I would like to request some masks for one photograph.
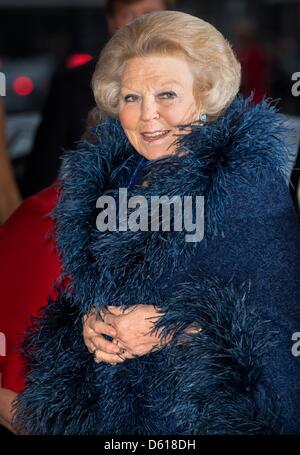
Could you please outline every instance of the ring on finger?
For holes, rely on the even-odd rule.
[[[124,348],[119,348],[119,356],[120,354],[123,355],[126,353],[126,349]],[[119,347],[119,342],[117,339],[116,343]]]

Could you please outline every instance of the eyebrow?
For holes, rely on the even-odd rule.
[[[181,86],[183,85],[178,82],[179,81],[173,80],[169,80],[165,82],[162,84],[161,84],[162,86],[171,84],[175,84]]]
[[[162,87],[168,85],[176,84],[177,86],[182,87],[182,86],[178,81],[174,80],[170,80],[166,81],[159,85]],[[136,90],[127,88],[126,86],[121,86],[121,90],[126,90],[134,92],[135,92],[139,93]]]

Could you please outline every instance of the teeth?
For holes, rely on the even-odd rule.
[[[143,133],[142,132],[143,136],[151,138],[158,137],[166,134],[168,132],[166,131],[162,132],[150,133]]]

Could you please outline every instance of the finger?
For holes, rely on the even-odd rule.
[[[125,360],[133,359],[133,358],[137,357],[137,355],[132,353],[125,349],[122,349],[122,353],[121,351],[118,355],[120,359]]]
[[[118,316],[128,314],[132,312],[136,309],[137,305],[133,305],[127,308],[112,306],[108,306],[108,309],[110,313],[116,315],[114,316]]]
[[[110,327],[111,327],[111,329],[115,330],[115,335],[113,336],[116,336],[116,330],[114,326],[115,322],[116,315],[110,314],[111,313],[107,313],[103,315],[103,320],[104,320],[106,325]]]
[[[190,327],[184,330],[184,332],[188,334],[196,334],[202,331],[202,329],[197,327]]]
[[[121,354],[124,352],[122,351],[127,351],[127,348],[125,344],[121,342],[119,338],[114,338],[112,341],[113,344],[117,345],[119,349],[119,353]]]
[[[96,350],[94,354],[94,359],[96,363],[104,362],[106,363],[115,364],[119,364],[123,362],[125,360],[121,358],[121,357],[117,355],[111,354],[98,350]]]
[[[90,324],[88,324],[89,328],[91,329],[98,334],[103,334],[113,337],[117,336],[116,335],[116,331],[114,327],[110,326],[107,322],[92,320]]]
[[[130,359],[137,357],[131,350],[130,348],[129,348],[123,343],[118,338],[117,340],[116,338],[112,340],[112,343],[116,344],[120,349],[119,356],[125,360]]]
[[[95,348],[94,343],[93,345],[92,338],[99,335],[91,329],[85,324],[84,323],[82,334],[84,343],[91,354]]]
[[[157,313],[157,314],[152,316],[146,317],[145,316],[145,320],[149,320],[152,321],[150,320],[156,321],[160,319],[161,319],[161,317],[165,314],[163,313]]]
[[[122,363],[124,359],[119,355],[106,353],[102,351],[97,350],[96,346],[91,342],[87,344],[87,347],[89,351],[93,356],[96,363],[100,363],[102,361],[115,365],[118,363]]]
[[[110,313],[117,316],[121,315],[125,312],[124,311],[122,308],[114,306],[108,306],[107,309],[109,312]]]
[[[110,354],[119,354],[121,348],[116,344],[115,344],[111,341],[105,339],[104,337],[100,336],[96,336],[91,338],[91,342],[96,348],[96,349],[104,352]]]
[[[113,337],[117,335],[113,327],[110,328],[103,320],[100,313],[93,310],[93,311],[83,317],[83,329],[90,329],[94,331],[99,334],[102,333]],[[99,317],[100,315],[100,319],[99,321]]]
[[[115,338],[112,340],[112,344],[113,343],[119,346],[119,348],[125,348],[127,351],[127,347],[125,343],[124,344],[120,338]]]
[[[93,354],[95,352],[96,348],[96,346],[91,342],[89,341],[85,344],[90,354]]]

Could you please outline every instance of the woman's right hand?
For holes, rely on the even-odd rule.
[[[115,343],[106,339],[103,335],[107,335],[113,338],[116,337],[116,330],[111,325],[107,324],[96,315],[98,314],[94,309],[91,312],[83,317],[83,335],[84,341],[90,353],[94,355],[94,358],[97,363],[102,362],[111,363],[109,364],[115,365],[124,361],[125,360],[121,356],[122,351],[119,346]]]

